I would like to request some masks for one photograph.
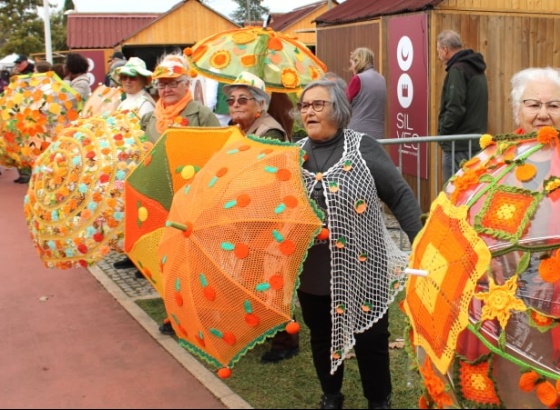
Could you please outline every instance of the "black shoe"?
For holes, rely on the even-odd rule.
[[[133,263],[128,257],[120,261],[113,263],[113,267],[116,269],[125,269],[135,267],[134,263]]]
[[[30,176],[24,175],[19,177],[13,181],[14,183],[27,184],[29,182],[30,178]]]
[[[368,401],[368,409],[389,409],[391,408],[389,403],[388,401],[378,402],[374,402]]]
[[[341,392],[336,394],[323,394],[321,398],[320,405],[320,409],[343,409],[344,396]]]
[[[266,363],[276,363],[289,358],[296,356],[299,352],[299,348],[293,348],[291,349],[272,349],[265,353],[261,358],[261,362]]]
[[[171,336],[174,336],[175,334],[175,333],[170,322],[164,322],[159,328],[160,333]]]
[[[136,270],[135,273],[135,278],[140,279],[146,279],[146,277],[138,270]]]

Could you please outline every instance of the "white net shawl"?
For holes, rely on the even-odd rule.
[[[408,256],[398,248],[386,228],[383,215],[374,180],[359,150],[360,143],[363,135],[351,130],[344,130],[345,136],[343,156],[335,165],[322,174],[323,193],[326,199],[328,216],[329,244],[331,255],[331,303],[332,325],[331,348],[331,374],[335,372],[355,343],[355,333],[360,333],[368,329],[385,314],[398,292],[404,288],[406,276],[403,272],[408,263]],[[315,174],[304,169],[303,174],[308,193],[313,192],[314,187],[318,182]],[[362,213],[358,212],[360,204],[365,204],[366,208]]]

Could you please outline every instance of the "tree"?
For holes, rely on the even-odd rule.
[[[38,13],[37,7],[43,7],[43,0],[0,0],[0,55],[4,55],[13,53],[29,55],[33,53],[43,52],[45,49],[45,42],[44,23],[42,17]],[[66,49],[66,30],[63,12],[50,13],[51,37],[51,42],[53,49],[57,50]],[[51,11],[55,9],[51,7]]]
[[[232,15],[232,19],[238,24],[242,25],[246,22],[263,21],[270,12],[270,9],[262,5],[262,0],[233,0],[239,7],[234,11]]]

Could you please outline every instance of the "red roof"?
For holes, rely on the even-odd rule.
[[[67,26],[67,44],[70,49],[99,48],[113,48],[122,41],[143,28],[161,16],[161,13],[73,13],[68,15]]]
[[[313,21],[319,26],[323,26],[371,20],[371,19],[385,15],[389,15],[433,9],[436,6],[444,0],[346,0],[345,2],[321,15]]]
[[[322,0],[308,5],[297,8],[290,12],[282,13],[271,13],[272,20],[269,26],[276,31],[282,31],[296,23],[326,4],[327,2],[326,0]],[[333,3],[337,3],[334,0]]]

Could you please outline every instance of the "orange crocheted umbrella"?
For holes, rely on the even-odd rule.
[[[121,250],[124,231],[124,179],[137,166],[152,146],[140,128],[138,117],[131,113],[115,112],[76,120],[71,126],[63,129],[56,140],[36,159],[24,204],[24,210],[34,243],[41,258],[47,267],[64,269],[79,266],[87,266],[99,261],[112,250]]]
[[[302,151],[297,145],[250,136],[244,140],[230,144],[212,157],[192,181],[175,194],[164,233],[159,244],[158,253],[163,267],[165,305],[180,344],[193,353],[221,368],[217,373],[222,377],[227,377],[231,368],[246,351],[280,330],[296,331],[299,327],[292,323],[293,302],[301,265],[314,238],[321,229],[320,212],[308,198],[301,173]]]
[[[432,205],[425,227],[414,241],[409,267],[427,276],[410,276],[407,286],[404,307],[412,326],[412,344],[416,347],[417,361],[427,389],[424,400],[438,407],[499,408],[538,408],[554,406],[560,399],[554,384],[560,379],[560,276],[560,157],[559,131],[551,127],[544,127],[537,132],[521,134],[484,135],[481,139],[482,152],[465,163]]]
[[[20,168],[31,168],[35,160],[48,146],[55,137],[73,120],[77,119],[82,106],[81,96],[53,72],[14,76],[0,97],[0,138],[4,139],[2,151],[0,158],[10,158],[7,162],[2,160],[4,165],[9,166],[13,163]]]
[[[289,93],[301,91],[307,84],[323,76],[327,69],[325,64],[320,60],[302,43],[295,38],[267,27],[246,27],[241,29],[230,30],[213,35],[199,41],[191,48],[185,49],[185,53],[192,68],[200,74],[224,83],[233,83],[241,71],[247,71],[261,78],[265,83],[267,91],[272,92]]]
[[[141,164],[130,175],[125,182],[125,227],[124,250],[137,267],[150,282],[159,294],[163,296],[163,283],[160,262],[157,256],[157,246],[163,232],[174,194],[194,177],[210,157],[228,143],[245,139],[244,134],[237,126],[216,128],[204,127],[180,127],[168,129],[157,142]]]
[[[121,102],[121,98],[124,91],[119,87],[109,87],[101,83],[92,93],[85,103],[80,116],[85,118],[94,115],[102,114],[108,111],[115,111]]]

